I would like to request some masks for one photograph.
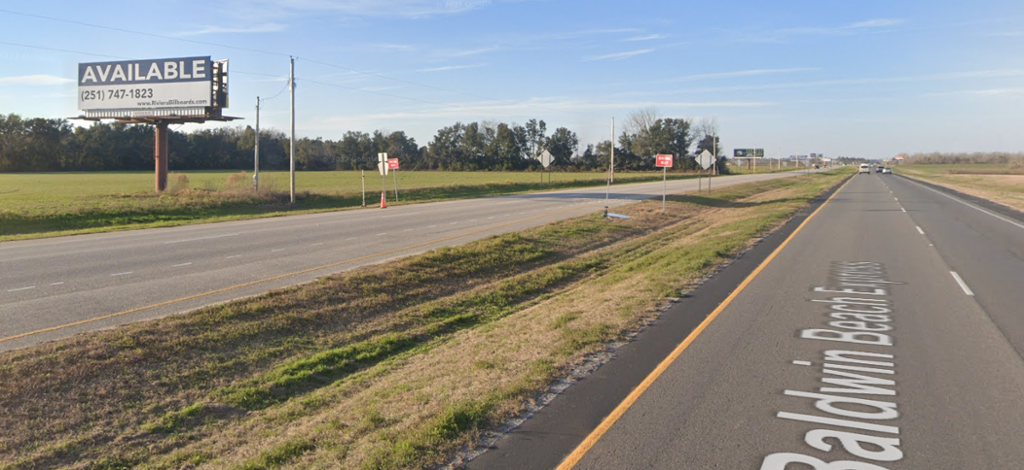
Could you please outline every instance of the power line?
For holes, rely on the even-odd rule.
[[[202,45],[279,56],[295,57],[309,62],[378,78],[421,87],[483,99],[498,101],[497,99],[446,88],[416,82],[351,68],[323,61],[290,54],[245,47],[234,46],[210,42],[194,40],[177,37],[102,25],[80,21],[15,11],[0,8],[0,12],[28,17],[72,24],[119,32]]]
[[[279,56],[295,57],[308,62],[360,74],[401,83],[497,102],[507,102],[516,100],[504,100],[432,85],[425,84],[343,66],[324,61],[277,52],[263,50],[188,39],[102,25],[79,21],[21,12],[0,8],[0,12],[10,14],[78,25],[106,30],[202,45]],[[305,79],[310,83],[347,89],[355,91],[406,100],[449,107],[456,109],[470,109],[464,106],[386,93],[360,88],[320,82]],[[5,42],[0,43],[8,45],[110,58],[128,59],[124,57],[47,47]],[[558,110],[537,104],[536,108],[563,113],[568,112],[572,114],[589,115],[590,113],[577,112]],[[279,76],[259,73],[234,71],[234,73],[265,76],[279,78]]]
[[[14,11],[0,8],[0,12],[17,15],[60,22],[126,33],[135,34],[163,39],[179,41],[202,45],[220,47],[225,48],[272,55],[285,56],[289,56],[288,54],[243,47],[227,45],[163,35],[96,24],[79,21]]]
[[[469,109],[464,106],[461,106],[448,103],[434,101],[386,93],[373,90],[369,90],[332,83],[329,83],[306,79],[296,79],[299,81],[325,86],[345,89],[349,90],[358,91],[394,98],[441,106],[445,106],[460,109]]]
[[[453,93],[476,98],[494,101],[503,101],[498,99],[476,94],[468,93],[437,86],[429,85],[392,77],[375,73],[362,71],[318,60],[300,57],[296,57],[305,61],[356,73],[407,84]]]
[[[86,52],[73,50],[32,45],[2,41],[0,41],[0,44],[21,47],[43,50],[55,51],[60,52],[69,53],[92,56],[120,59],[127,59],[127,58],[119,56]]]

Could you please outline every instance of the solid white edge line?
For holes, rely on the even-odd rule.
[[[1024,229],[1024,225],[1015,221],[965,201],[953,196],[931,188],[911,179],[907,178],[908,181],[921,187],[953,200],[974,209],[1016,226],[1020,228]]]
[[[966,295],[970,296],[974,296],[973,292],[967,285],[957,272],[951,270],[950,272],[952,276],[962,289]]]
[[[923,235],[926,233],[918,226],[915,226],[915,227],[920,234]]]

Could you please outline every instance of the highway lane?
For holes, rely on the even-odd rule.
[[[489,198],[328,213],[4,243],[0,244],[0,351],[138,320],[150,319],[300,283],[354,267],[530,227],[598,211],[605,206],[605,187]],[[662,182],[612,186],[608,205],[612,207],[662,194]],[[746,182],[801,175],[799,172],[715,177],[715,189]],[[676,193],[697,190],[697,180],[668,182],[668,192]]]
[[[1024,458],[1024,365],[1018,336],[1022,321],[1019,282],[1024,276],[1024,228],[1018,220],[997,218],[901,178],[873,174],[856,176],[702,329],[691,324],[676,334],[677,342],[694,331],[700,332],[646,388],[619,404],[620,418],[604,421],[608,431],[587,434],[573,428],[565,416],[579,416],[578,408],[607,401],[592,387],[593,396],[574,395],[575,404],[555,403],[521,426],[468,466],[472,469],[537,468],[616,469],[831,469],[835,470],[1020,468]],[[607,381],[636,368],[654,369],[654,363],[611,361],[595,374]],[[667,323],[686,315],[707,315],[711,311],[687,312],[687,300],[665,314]],[[574,446],[563,447],[566,434],[585,444],[563,462]],[[530,421],[549,423],[545,429],[531,428]],[[594,410],[599,420],[613,410]],[[549,454],[546,461],[530,457]],[[559,451],[548,448],[562,441]]]

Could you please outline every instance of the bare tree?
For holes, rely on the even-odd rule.
[[[715,117],[704,117],[697,121],[693,127],[694,137],[697,142],[701,142],[710,136],[719,136],[719,126]]]
[[[660,114],[656,107],[648,107],[633,112],[628,115],[623,126],[623,132],[632,135],[640,135],[648,133],[650,130],[660,118]]]

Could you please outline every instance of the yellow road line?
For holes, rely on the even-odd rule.
[[[128,310],[105,315],[1,338],[0,343],[48,332],[54,331],[113,318],[186,301],[273,281],[352,263],[396,253],[407,251],[475,234],[547,217],[555,216],[580,209],[578,206],[560,211],[516,220],[471,231],[418,244],[346,260],[316,267],[293,272],[210,291]]]
[[[571,470],[594,446],[607,432],[636,402],[646,391],[708,326],[753,280],[790,242],[803,228],[812,219],[853,179],[851,177],[817,209],[802,222],[786,240],[778,247],[698,326],[623,400],[584,440],[572,453],[563,460],[556,470]]]

